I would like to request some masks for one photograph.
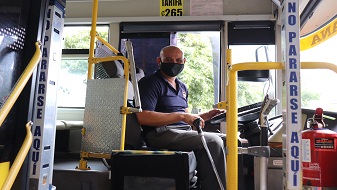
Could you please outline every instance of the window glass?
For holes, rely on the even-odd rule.
[[[66,107],[81,108],[85,106],[86,85],[88,64],[88,55],[90,43],[90,34],[91,26],[65,26],[64,29],[63,36],[64,40],[63,49],[72,49],[73,52],[63,53],[59,72],[58,85],[57,103],[58,107]],[[100,36],[107,40],[108,38],[108,26],[97,26],[97,30]],[[75,51],[77,50],[88,50],[86,51]]]
[[[334,82],[337,81],[337,75],[334,71],[326,69],[302,69],[300,75],[301,73],[301,91],[302,107],[304,108],[315,109],[320,107],[327,111],[337,111],[337,99],[336,97],[337,89]],[[335,36],[320,44],[310,49],[301,52],[300,57],[300,62],[328,62],[333,64],[337,64],[336,48],[337,44],[337,34]]]
[[[86,59],[62,59],[61,66],[59,73],[59,80],[58,78],[59,84],[58,88],[57,101],[58,107],[84,107],[85,103],[86,86],[88,62],[86,57]]]
[[[90,47],[90,36],[91,26],[65,26],[63,32],[64,43],[63,44],[63,49],[89,49]],[[100,37],[101,37],[107,41],[108,41],[108,33],[109,27],[107,26],[98,26],[97,25],[96,30]]]
[[[187,85],[189,92],[189,110],[195,113],[198,112],[203,112],[208,110],[212,108],[214,104],[219,102],[219,81],[220,59],[220,32],[177,32],[177,46],[181,48],[184,52],[186,60],[185,66],[183,72],[177,77],[180,79]]]
[[[240,107],[251,104],[263,101],[264,97],[267,93],[275,96],[273,80],[275,71],[271,69],[270,74],[271,78],[263,82],[259,81],[254,82],[246,81],[238,81],[238,86],[237,90],[238,96],[237,101],[238,107]],[[228,47],[232,50],[232,64],[247,62],[264,62],[268,61],[275,62],[275,46],[273,45],[262,46],[258,45],[232,45]]]

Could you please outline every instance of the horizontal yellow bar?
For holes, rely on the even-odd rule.
[[[284,67],[283,63],[281,62],[242,62],[244,63],[239,63],[231,65],[229,69],[231,72],[235,71],[252,70],[262,70],[279,69],[283,69]]]

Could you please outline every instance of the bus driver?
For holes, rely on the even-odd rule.
[[[220,189],[218,182],[210,161],[200,138],[196,130],[192,130],[193,122],[199,117],[203,128],[205,121],[223,112],[222,110],[214,109],[204,113],[198,114],[192,114],[187,112],[188,104],[188,91],[186,85],[176,77],[183,69],[185,62],[184,54],[177,46],[166,46],[160,52],[160,56],[156,60],[160,68],[155,72],[142,78],[138,83],[143,112],[137,113],[137,118],[143,130],[144,135],[144,139],[148,146],[160,149],[164,149],[184,151],[194,151],[197,162],[197,166],[198,188],[205,190],[215,190]],[[225,139],[225,134],[205,132],[204,135],[206,142],[223,185],[225,187],[226,182]]]

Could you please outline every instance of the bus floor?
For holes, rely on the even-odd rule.
[[[107,190],[114,189],[111,187],[110,174],[109,170],[100,159],[92,159],[88,160],[88,167],[90,167],[90,170],[82,170],[76,169],[79,164],[79,159],[73,158],[58,158],[54,160],[53,177],[53,184],[57,189],[68,190]],[[144,189],[149,190],[158,190],[158,184],[165,185],[160,189],[165,190],[165,188],[170,189],[174,188],[174,180],[166,180],[153,178],[137,177],[132,177],[133,176],[124,179],[124,183],[128,183],[124,189],[133,190],[140,190]],[[239,190],[245,190],[254,189],[254,181],[251,175],[246,175],[253,172],[251,170],[246,168],[247,172],[245,177],[244,184],[240,179]],[[250,158],[249,157],[243,160],[250,162]]]
[[[56,158],[54,162],[53,175],[53,184],[57,189],[68,190],[113,190],[117,189],[111,186],[110,173],[109,169],[106,167],[101,159],[89,159],[87,164],[90,170],[80,170],[75,168],[79,165],[79,159],[69,158]],[[175,183],[174,179],[164,178],[151,177],[129,176],[124,176],[124,190],[158,190],[159,188],[162,190],[170,190],[175,189]]]
[[[53,184],[57,189],[68,190],[104,190],[111,189],[110,181],[109,177],[110,173],[108,168],[104,165],[102,161],[99,159],[88,160],[88,167],[90,167],[90,170],[80,170],[75,168],[79,165],[79,159],[57,159],[54,161],[53,176]]]

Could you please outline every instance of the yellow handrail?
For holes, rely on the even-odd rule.
[[[237,116],[238,112],[237,101],[237,71],[244,70],[260,70],[279,69],[283,69],[283,64],[280,62],[249,62],[245,63],[240,63],[234,64],[229,67],[229,79],[228,88],[229,92],[228,103],[229,111],[227,112],[228,124],[231,127],[226,127],[227,133],[226,139],[228,148],[227,161],[227,176],[226,180],[227,182],[227,189],[231,189],[235,190],[238,189],[238,141],[237,137],[238,125],[238,120]]]
[[[328,69],[334,71],[336,74],[337,72],[337,65],[332,63],[324,62],[301,62],[301,69]]]
[[[123,97],[124,97],[122,109],[121,108],[122,116],[122,126],[121,139],[120,150],[124,150],[125,139],[126,123],[126,114],[128,114],[129,107],[128,109],[127,104],[128,92],[129,70],[130,64],[128,59],[124,56],[117,55],[115,56],[110,56],[98,58],[94,56],[94,50],[95,40],[96,38],[102,42],[105,45],[113,52],[118,55],[120,52],[99,36],[97,35],[96,28],[97,20],[98,4],[98,0],[94,0],[93,2],[92,15],[92,22],[90,36],[90,46],[88,62],[88,74],[87,79],[90,80],[92,79],[93,65],[102,62],[117,60],[119,60],[123,61],[124,65],[124,66],[125,88]]]
[[[27,66],[18,80],[8,98],[3,106],[0,111],[0,127],[7,116],[12,107],[16,101],[18,97],[21,93],[27,82],[31,76],[35,68],[39,62],[41,58],[40,43],[38,42],[35,43],[36,50],[31,60]]]
[[[41,58],[40,44],[41,43],[37,42],[35,44],[36,50],[31,60],[25,69],[15,85],[9,96],[0,110],[0,126],[1,128],[3,122],[16,101],[18,97],[21,93],[27,82],[31,76],[35,68],[38,64]],[[11,178],[16,178],[17,173],[20,168],[17,169],[17,167],[12,167],[9,173],[7,172],[1,171],[5,176],[0,176],[7,179],[4,181],[1,180],[0,187],[2,187],[2,189],[6,189],[11,182],[7,180],[14,180]],[[18,159],[21,159],[21,157],[25,157],[29,149],[32,142],[32,138],[29,138],[30,130],[28,135],[28,133],[25,141],[17,156]],[[19,160],[14,164],[21,167],[22,163],[20,164],[20,160]],[[5,186],[2,184],[3,183],[1,182],[9,184]],[[27,150],[22,147],[28,147],[28,150]],[[27,143],[27,145],[24,144]],[[14,176],[12,175],[15,174]]]
[[[90,45],[88,61],[88,69],[87,80],[92,80],[93,69],[93,65],[102,62],[112,61],[119,60],[123,61],[124,65],[125,89],[123,97],[124,97],[123,105],[121,109],[122,117],[121,137],[120,150],[124,150],[125,139],[126,125],[126,114],[129,113],[129,109],[127,106],[128,89],[129,71],[129,61],[126,57],[118,55],[120,52],[112,46],[97,34],[96,28],[97,22],[98,4],[98,0],[93,0],[92,11],[92,21],[90,35]],[[99,57],[95,57],[94,53],[95,47],[95,40],[97,39],[100,41],[114,53],[117,55],[115,56]],[[81,158],[78,169],[87,170],[87,162],[84,158],[94,157],[95,158],[101,158],[110,157],[110,154],[91,153],[81,150]],[[86,133],[85,132],[85,128],[82,129],[82,134]]]
[[[30,130],[33,123],[30,120],[26,125],[26,131],[27,133],[24,141],[22,146],[19,151],[10,169],[9,174],[6,179],[1,189],[2,190],[10,190],[22,165],[27,154],[28,153],[32,143],[32,140],[33,138]]]
[[[228,87],[229,93],[228,102],[229,108],[227,114],[228,122],[227,133],[227,145],[228,147],[227,162],[231,164],[227,164],[227,189],[238,189],[238,153],[238,142],[237,138],[238,124],[238,120],[237,116],[238,112],[237,101],[237,71],[246,70],[259,70],[280,69],[284,69],[284,66],[282,62],[247,62],[243,63],[239,63],[230,65],[229,71],[229,80]],[[337,73],[337,65],[331,63],[323,62],[301,62],[301,69],[328,69],[332,70]],[[218,104],[219,105],[223,105],[226,103]]]

